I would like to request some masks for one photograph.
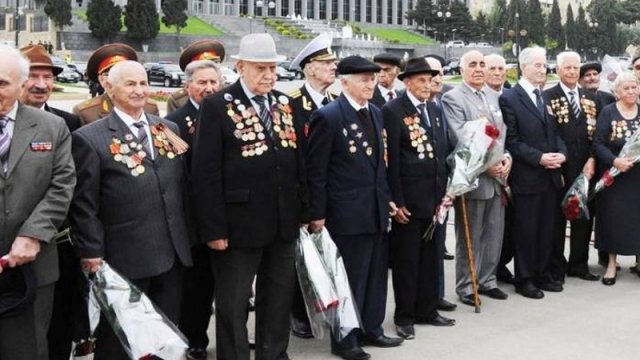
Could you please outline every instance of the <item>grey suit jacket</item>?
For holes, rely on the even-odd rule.
[[[104,258],[114,268],[130,279],[138,279],[160,275],[172,268],[177,258],[185,265],[191,265],[190,247],[186,221],[186,171],[183,154],[172,159],[160,154],[154,145],[155,159],[147,155],[143,160],[144,172],[135,177],[127,165],[115,160],[110,148],[116,138],[125,145],[137,139],[122,120],[113,112],[108,116],[73,132],[73,157],[78,171],[78,183],[71,207],[70,215],[75,237],[75,246],[80,258]],[[178,134],[177,124],[146,113],[150,126],[162,123]]]
[[[73,159],[71,155],[71,139],[69,131],[62,118],[35,108],[19,104],[11,143],[8,172],[4,174],[0,169],[0,256],[7,254],[17,236],[27,236],[41,240],[41,249],[33,264],[39,286],[54,283],[58,277],[58,258],[55,244],[49,244],[66,217],[76,181]]]
[[[452,145],[456,146],[459,133],[462,129],[465,122],[475,120],[483,116],[487,117],[491,121],[495,123],[498,127],[503,129],[498,139],[504,147],[506,135],[506,128],[503,121],[497,97],[495,93],[484,88],[485,97],[488,105],[488,109],[477,94],[474,93],[470,87],[463,83],[442,95],[443,110],[449,127],[449,137]],[[467,194],[467,198],[479,200],[484,200],[492,198],[495,194],[500,194],[500,186],[498,182],[486,174],[482,174],[479,179],[479,188]]]

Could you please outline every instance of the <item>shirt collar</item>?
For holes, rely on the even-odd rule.
[[[149,124],[145,115],[143,111],[139,119],[135,119],[129,115],[120,110],[116,107],[114,105],[113,111],[124,121],[127,126],[127,127],[132,128],[133,124],[139,121],[144,121],[148,126]]]
[[[189,96],[189,100],[195,108],[197,110],[199,110],[199,104],[190,97]]]
[[[16,101],[13,106],[11,110],[6,114],[4,115],[14,121],[16,120],[18,107],[19,102],[17,101]]]
[[[369,106],[368,102],[363,106],[360,105],[351,98],[346,92],[347,91],[343,91],[343,93],[345,97],[349,103],[355,110],[356,112],[364,108],[369,109],[368,104]]]
[[[378,87],[380,91],[382,96],[386,99],[388,98],[388,93],[392,91],[394,91],[394,96],[395,94],[395,89],[388,89],[378,84],[377,87]]]
[[[426,104],[426,102],[422,102],[419,100],[407,89],[406,92],[407,95],[414,107],[418,108],[417,107],[422,104]]]
[[[322,103],[326,96],[326,95],[322,94],[318,92],[314,89],[311,86],[308,82],[304,83],[305,88],[311,97],[317,108],[321,108],[323,105]]]
[[[527,93],[528,94],[533,94],[533,91],[540,88],[535,86],[525,78],[524,77],[519,80],[519,83]]]
[[[474,94],[479,92],[483,93],[484,92],[484,88],[479,89],[481,90],[476,89],[464,81],[463,80],[463,84],[469,88]]]
[[[578,94],[578,86],[574,87],[576,88],[571,89],[561,82],[559,82],[560,86],[564,92],[567,97],[569,97],[569,91],[571,91],[575,92],[576,97]]]

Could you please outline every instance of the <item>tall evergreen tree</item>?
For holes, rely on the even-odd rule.
[[[566,45],[568,49],[578,50],[578,35],[576,26],[575,19],[571,4],[569,3],[567,7],[566,16],[565,28],[566,40]]]
[[[596,53],[600,54],[607,53],[612,54],[617,52],[618,45],[617,40],[617,23],[616,18],[619,13],[618,1],[613,0],[595,0],[590,3],[587,9],[589,11],[591,24],[598,23],[597,27],[590,28],[589,36],[591,48],[596,50]]]
[[[472,37],[477,41],[485,41],[489,40],[493,38],[493,34],[491,34],[491,28],[487,21],[486,17],[482,11],[480,11],[477,16],[475,20],[475,25],[473,31]]]
[[[121,15],[123,10],[111,0],[93,0],[88,3],[86,13],[90,30],[93,36],[103,41],[103,43],[108,43],[113,36],[120,32],[122,25]]]
[[[515,33],[517,27],[521,30],[526,28],[527,18],[526,4],[525,0],[511,0],[507,7],[507,21],[505,29],[506,29],[507,33],[513,32]],[[526,47],[526,38],[520,40],[521,47]],[[518,23],[516,27],[516,12],[519,16]],[[515,35],[508,40],[515,41]]]
[[[137,0],[128,2],[125,6],[125,17],[124,22],[127,29],[127,34],[130,38],[142,41],[143,42],[153,39],[157,36],[160,27],[157,9],[154,0]]]
[[[539,0],[529,0],[527,4],[527,18],[525,23],[528,34],[527,36],[530,42],[540,46],[544,46],[545,42],[545,20]]]
[[[589,50],[589,29],[588,22],[586,18],[586,13],[581,4],[578,9],[578,14],[576,20],[576,34],[577,32],[576,41],[576,51],[586,56]]]
[[[64,26],[68,26],[72,25],[71,0],[47,0],[45,5],[44,10],[46,14],[53,22],[55,26],[57,31],[61,38],[60,41],[63,42],[62,35],[63,37],[63,30]]]
[[[506,0],[496,0],[493,5],[487,18],[488,24],[491,29],[495,29],[496,31],[494,34],[494,40],[498,42],[506,40],[507,22],[508,17],[507,8],[507,4]],[[502,27],[502,31],[498,30]]]
[[[174,26],[176,30],[176,33],[179,37],[181,29],[187,26],[187,21],[188,17],[186,13],[188,6],[187,0],[164,0],[161,5],[163,14],[162,18],[162,22],[168,27]]]
[[[406,15],[407,19],[414,22],[416,24],[416,28],[422,28],[424,34],[427,34],[427,31],[432,30],[433,23],[437,21],[437,18],[434,16],[436,11],[436,5],[430,0],[418,0],[415,9],[409,10]]]
[[[554,0],[549,18],[547,29],[547,37],[552,40],[556,41],[558,45],[555,52],[562,51],[565,47],[565,39],[564,30],[562,26],[561,15],[558,0]]]

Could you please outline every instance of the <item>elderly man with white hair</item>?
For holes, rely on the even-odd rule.
[[[504,225],[504,208],[501,201],[502,190],[499,180],[508,178],[512,160],[506,153],[502,160],[488,169],[485,173],[480,175],[477,189],[456,200],[456,291],[463,304],[474,305],[469,265],[465,240],[465,226],[460,205],[464,201],[468,210],[468,224],[472,236],[476,270],[480,293],[492,298],[502,300],[507,299],[508,295],[497,287],[496,272],[500,255]],[[484,54],[472,49],[461,57],[460,66],[463,79],[463,83],[443,95],[442,100],[446,119],[449,125],[450,138],[455,145],[466,122],[476,120],[483,117],[499,128],[505,128],[496,93],[488,91],[485,85],[485,74],[486,66]],[[505,136],[503,132],[498,140],[504,146]]]
[[[184,143],[174,140],[178,127],[174,123],[143,112],[150,91],[146,71],[137,61],[120,61],[110,69],[106,86],[115,107],[108,116],[83,127],[73,133],[73,156],[77,169],[78,183],[71,207],[70,217],[75,236],[75,247],[85,271],[96,272],[104,260],[138,287],[174,322],[179,318],[183,268],[192,264],[186,217],[186,179],[184,159]],[[96,346],[95,359],[129,359],[107,321],[103,318],[96,331]]]
[[[489,54],[484,57],[486,66],[485,67],[485,81],[486,87],[501,96],[505,88],[510,88],[510,84],[506,80],[506,63],[505,58],[497,54]]]
[[[567,146],[567,159],[562,168],[565,184],[562,190],[564,195],[577,176],[582,173],[589,178],[593,177],[595,169],[595,161],[592,155],[592,140],[596,127],[596,120],[598,112],[597,101],[593,95],[578,86],[580,76],[581,58],[577,52],[567,51],[557,55],[557,73],[560,79],[558,84],[544,92],[547,104],[551,111],[560,136]],[[568,262],[564,255],[566,223],[564,216],[559,213],[557,219],[553,250],[547,272],[556,282],[564,283],[564,275],[590,281],[596,281],[600,278],[588,270],[588,263],[589,243],[591,236],[593,224],[593,219],[579,219],[571,222],[570,249],[570,254]]]
[[[541,87],[546,80],[546,52],[543,48],[533,47],[522,50],[519,59],[523,76],[515,87],[501,96],[499,102],[507,129],[506,147],[513,158],[513,164],[510,176],[510,185],[512,190],[515,210],[513,230],[519,236],[513,239],[515,266],[515,276],[514,280],[517,292],[528,298],[541,299],[544,295],[541,289],[558,291],[557,285],[548,278],[546,272],[553,245],[553,237],[557,216],[560,191],[563,187],[562,165],[566,160],[567,151],[564,142],[557,132],[557,125],[544,100]]]

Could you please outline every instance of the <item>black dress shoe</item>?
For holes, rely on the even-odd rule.
[[[294,336],[305,339],[313,338],[312,330],[308,321],[304,320],[300,320],[293,317],[291,319],[291,331]]]
[[[365,336],[362,342],[366,345],[384,348],[395,347],[400,345],[404,340],[403,338],[394,338],[382,335],[375,337]]]
[[[540,299],[544,297],[544,293],[539,289],[529,282],[527,282],[527,283],[519,285],[516,286],[516,292],[528,298],[536,299]]]
[[[611,286],[615,284],[616,282],[616,276],[615,276],[611,278],[603,277],[602,280],[602,284],[606,285],[607,286]]]
[[[416,338],[415,337],[415,333],[414,326],[412,325],[403,325],[405,326],[400,325],[396,325],[396,331],[398,335],[399,336],[404,339],[408,340]]]
[[[484,290],[484,289],[479,290],[480,294],[488,296],[493,299],[504,300],[508,299],[508,295],[498,288],[491,288],[493,289],[488,289]]]
[[[575,277],[588,281],[596,281],[600,279],[600,276],[589,272],[589,271],[578,272],[568,271],[567,274],[568,277]]]
[[[347,349],[340,349],[331,347],[331,353],[342,358],[346,360],[367,360],[371,358],[370,354],[366,353],[361,347],[357,346]]]
[[[514,280],[513,274],[505,267],[500,267],[497,271],[496,276],[498,281],[510,284],[513,284]]]
[[[544,277],[543,279],[537,280],[535,282],[535,286],[540,289],[545,291],[554,292],[561,292],[563,289],[563,285],[558,282],[553,280],[549,277]]]
[[[457,305],[450,302],[443,298],[442,298],[438,300],[437,309],[441,311],[445,311],[449,312],[454,311],[457,307]]]
[[[438,314],[434,318],[430,319],[417,319],[417,323],[430,325],[442,327],[447,326],[454,326],[456,322],[454,319],[450,319],[445,317]]]
[[[207,359],[207,352],[205,348],[198,348],[192,347],[194,348],[189,348],[187,351],[187,359],[190,360],[203,360]]]
[[[460,297],[460,300],[463,304],[471,306],[475,306],[474,297],[473,293],[468,295],[465,295]],[[479,305],[481,305],[481,302],[479,298]]]

